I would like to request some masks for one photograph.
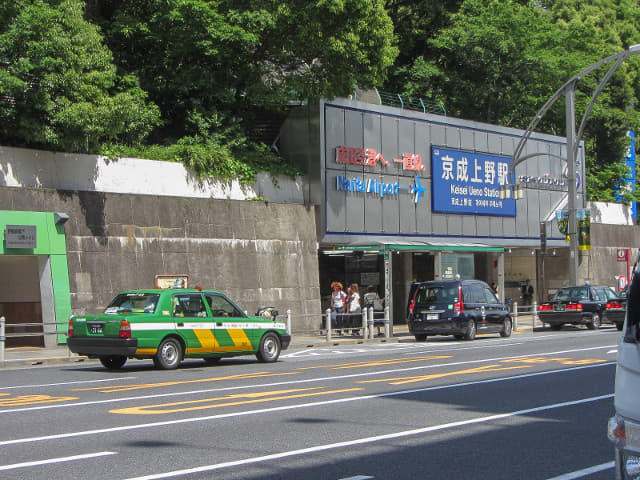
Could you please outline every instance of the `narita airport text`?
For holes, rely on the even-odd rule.
[[[355,177],[350,180],[342,176],[337,176],[337,191],[348,191],[370,193],[375,193],[383,197],[387,194],[391,194],[395,195],[399,194],[400,187],[398,182],[394,183],[388,183],[380,182],[375,179],[369,179],[366,181]]]

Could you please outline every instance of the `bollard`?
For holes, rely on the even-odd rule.
[[[367,309],[366,307],[362,309],[362,323],[363,339],[366,339],[368,336],[368,330],[367,313]]]
[[[291,315],[291,311],[290,309],[286,311],[286,330],[289,335],[291,335],[291,319],[292,319]]]
[[[326,313],[326,323],[325,321],[326,329],[326,339],[327,341],[331,341],[331,326],[332,328],[331,321],[331,309],[327,309],[325,313]]]
[[[366,338],[373,339],[374,337],[374,311],[373,307],[369,307],[368,309],[367,307],[368,317],[367,321],[368,327],[368,337]]]
[[[535,326],[537,318],[537,302],[534,302],[532,306],[532,333],[533,333]]]
[[[6,339],[5,334],[5,317],[1,316],[3,317],[0,317],[0,363],[3,363],[5,360],[5,343]]]
[[[516,331],[518,330],[518,304],[519,303],[515,302],[512,304],[513,312],[513,330]]]
[[[387,306],[385,306],[384,313],[384,334],[385,338],[389,338],[390,336],[390,308]]]

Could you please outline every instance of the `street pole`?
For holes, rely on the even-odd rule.
[[[565,91],[566,107],[566,136],[567,148],[568,204],[568,224],[569,246],[569,275],[570,285],[578,285],[578,268],[579,264],[578,249],[578,235],[576,208],[576,199],[577,195],[576,180],[576,154],[577,150],[575,147],[575,94],[576,84],[575,82]]]

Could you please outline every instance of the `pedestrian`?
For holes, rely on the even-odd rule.
[[[497,297],[498,293],[498,287],[496,283],[494,282],[491,283],[491,288],[496,295]]]
[[[345,307],[347,296],[343,290],[343,286],[341,282],[335,281],[331,283],[332,294],[331,295],[332,327],[339,330],[336,332],[339,336],[342,332],[343,325],[343,315],[345,311]]]
[[[351,325],[354,327],[361,323],[362,320],[361,315],[361,307],[360,302],[359,287],[357,283],[353,283],[349,288],[350,292],[349,299],[349,310]],[[359,329],[353,329],[351,334],[355,336],[359,334]]]
[[[532,285],[531,286],[530,281],[528,278],[523,286],[522,284],[521,290],[523,302],[524,305],[530,305],[532,301],[533,297],[534,289]]]

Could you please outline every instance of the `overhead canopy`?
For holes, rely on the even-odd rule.
[[[385,250],[406,251],[463,251],[486,252],[504,252],[504,247],[494,247],[486,245],[473,243],[458,243],[444,242],[440,243],[436,242],[416,242],[388,243],[376,242],[376,243],[364,245],[339,245],[334,247],[333,250],[338,251],[376,251],[380,252]]]

